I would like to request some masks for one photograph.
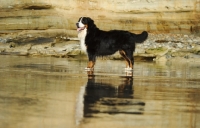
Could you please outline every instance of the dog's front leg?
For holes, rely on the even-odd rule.
[[[89,61],[88,64],[87,68],[93,69],[94,68],[95,62],[93,61]]]
[[[89,61],[86,69],[88,70],[92,70],[94,67],[96,59],[96,56],[94,55],[92,55],[88,53],[88,55]]]

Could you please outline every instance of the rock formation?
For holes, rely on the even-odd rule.
[[[200,0],[106,0],[102,1],[98,0],[50,0],[46,1],[42,0],[9,0],[5,1],[1,1],[0,10],[0,54],[34,55],[43,55],[63,57],[72,57],[80,54],[79,47],[79,42],[74,40],[77,36],[76,28],[75,24],[80,16],[87,16],[92,18],[100,29],[106,30],[119,29],[130,31],[135,33],[139,33],[144,30],[148,31],[150,33],[150,38],[143,44],[137,46],[135,55],[139,56],[150,57],[157,59],[162,58],[162,56],[166,56],[167,58],[179,56],[186,58],[199,58],[199,51],[200,41],[199,37],[200,31]],[[119,59],[117,54],[111,57],[113,59]]]
[[[121,29],[131,31],[138,31],[147,30],[150,32],[165,32],[188,33],[198,33],[200,26],[200,0],[106,0],[102,1],[96,0],[50,0],[46,1],[42,0],[11,0],[7,1],[1,1],[0,10],[0,31],[15,30],[29,30],[52,29],[67,29],[70,36],[75,34],[74,30],[76,29],[74,24],[80,16],[88,16],[94,19],[99,28],[106,30],[113,29]]]

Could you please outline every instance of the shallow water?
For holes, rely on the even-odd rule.
[[[125,61],[98,60],[93,74],[88,76],[84,68],[88,63],[83,60],[72,60],[64,58],[38,57],[8,56],[0,56],[1,63],[0,64],[0,128],[95,128],[158,128],[200,128],[200,63],[190,62],[192,63],[175,63],[169,62],[160,64],[152,62],[136,62],[134,68],[133,77],[128,76],[124,69],[125,65]]]

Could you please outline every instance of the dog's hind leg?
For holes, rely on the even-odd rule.
[[[119,50],[120,55],[125,59],[126,63],[126,68],[124,69],[128,70],[132,70],[133,68],[133,57],[131,56],[131,52],[127,54],[124,50]]]
[[[126,50],[127,59],[128,57],[130,64],[129,62],[129,66],[128,70],[133,70],[134,60],[133,55],[133,51],[132,50],[128,50],[127,52]]]
[[[127,53],[127,57],[128,57],[130,61],[130,65],[129,65],[132,69],[134,64],[133,51],[128,51]]]
[[[124,51],[122,50],[119,51],[119,52],[121,56],[125,59],[126,63],[126,69],[129,65],[129,60],[126,55]]]

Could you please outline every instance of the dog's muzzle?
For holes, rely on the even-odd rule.
[[[76,23],[77,28],[79,28],[79,23]]]
[[[78,33],[79,32],[85,29],[86,27],[87,26],[82,27],[79,27],[79,23],[76,23],[77,29]]]

